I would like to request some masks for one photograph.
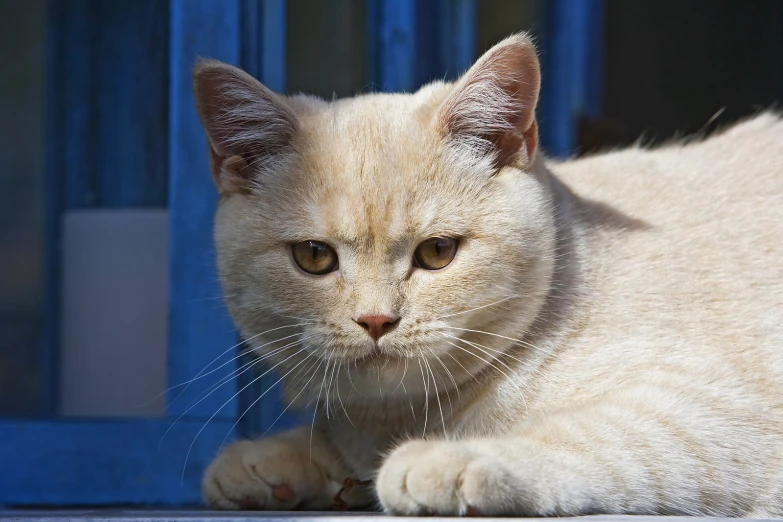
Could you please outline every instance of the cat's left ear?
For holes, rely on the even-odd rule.
[[[298,128],[298,118],[283,97],[273,92],[247,73],[233,66],[213,60],[202,60],[196,66],[193,73],[193,85],[197,111],[208,138],[212,176],[221,193],[248,192],[260,174],[275,168],[293,152],[293,139]]]
[[[491,155],[497,168],[511,165],[523,168],[530,166],[534,158],[537,147],[537,128],[535,118],[535,109],[540,89],[540,69],[535,47],[530,38],[522,33],[510,37],[499,43],[484,54],[455,84],[452,91],[438,110],[436,117],[439,128],[446,138],[459,146],[467,146],[479,155]]]

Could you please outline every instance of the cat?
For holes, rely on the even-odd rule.
[[[220,195],[214,231],[221,280],[229,312],[256,355],[282,375],[287,403],[314,408],[313,423],[271,437],[236,442],[220,453],[205,472],[203,492],[207,505],[223,509],[308,510],[378,508],[396,515],[517,515],[654,514],[770,517],[783,515],[783,119],[766,112],[708,138],[646,150],[636,147],[559,163],[538,154],[535,109],[541,81],[536,49],[528,36],[518,33],[495,45],[453,84],[432,83],[411,94],[369,94],[329,102],[305,95],[279,96],[237,68],[211,60],[200,61],[194,71],[195,101],[208,138],[211,172]]]

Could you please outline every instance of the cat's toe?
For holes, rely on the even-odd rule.
[[[493,515],[503,511],[503,497],[507,488],[503,486],[504,471],[503,464],[483,455],[467,445],[456,442],[433,442],[417,441],[405,444],[391,454],[380,470],[377,485],[379,499],[388,513],[400,515],[421,515],[426,514],[449,515]]]

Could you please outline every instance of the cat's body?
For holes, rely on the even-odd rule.
[[[315,424],[268,439],[241,442],[227,449],[208,470],[203,489],[208,502],[216,507],[328,508],[345,478],[375,479],[375,490],[357,487],[340,495],[352,508],[378,499],[392,513],[505,514],[663,513],[783,516],[783,120],[764,114],[706,141],[651,150],[633,149],[557,164],[535,158],[535,128],[530,101],[537,95],[537,64],[525,37],[514,37],[492,50],[455,86],[435,84],[414,95],[373,95],[330,104],[301,97],[282,102],[254,86],[257,118],[221,102],[226,113],[210,114],[209,81],[218,84],[218,96],[229,96],[245,78],[224,66],[210,64],[197,73],[197,94],[213,150],[213,173],[224,197],[218,212],[216,238],[227,301],[242,331],[251,341],[285,376],[289,400],[318,406]],[[341,261],[332,273],[316,276],[297,271],[284,254],[291,245],[309,238],[333,245]],[[459,236],[459,251],[446,268],[427,272],[409,261],[415,247],[429,236]],[[389,318],[374,349],[361,327],[367,313]],[[253,130],[272,120],[276,132],[253,146]],[[248,182],[242,168],[259,156],[265,161]],[[484,81],[498,83],[499,89],[459,96]],[[520,102],[518,112],[491,109],[510,100]],[[501,79],[520,73],[508,86]]]

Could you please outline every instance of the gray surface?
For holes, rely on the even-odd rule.
[[[170,511],[76,510],[72,511],[36,511],[0,512],[0,520],[18,520],[28,522],[60,522],[68,520],[113,521],[180,522],[251,522],[294,522],[298,520],[316,520],[320,522],[352,522],[384,515],[379,513],[301,512],[223,512],[201,511]],[[614,516],[589,516],[591,517],[533,518],[518,519],[528,521],[541,521],[616,522],[730,522],[758,520],[763,519],[751,519],[696,517]],[[395,520],[422,521],[432,522],[441,521],[453,521],[453,518],[431,517],[422,518],[406,517],[395,517]],[[509,521],[509,518],[482,518],[481,520]],[[779,521],[783,519],[766,519]]]
[[[65,214],[63,224],[63,280],[60,411],[63,416],[114,417],[151,417],[164,415],[165,398],[151,400],[164,392],[166,384],[168,291],[168,212],[155,209],[132,210],[98,210],[70,211]]]

